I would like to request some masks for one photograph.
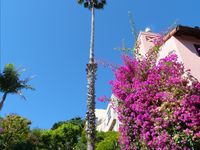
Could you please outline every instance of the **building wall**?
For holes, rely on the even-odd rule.
[[[178,58],[178,61],[182,62],[184,65],[186,69],[190,69],[191,70],[191,74],[200,81],[200,57],[197,52],[194,46],[194,44],[199,44],[200,46],[200,40],[196,39],[197,38],[183,36],[181,37],[174,37],[174,36],[165,42],[161,48],[160,52],[158,56],[158,60],[167,56],[168,54],[173,53],[177,54]]]
[[[95,109],[96,123],[96,130],[99,131],[103,131],[104,130],[104,126],[103,125],[106,119],[106,110],[102,109]]]
[[[177,54],[178,58],[178,62],[179,60],[181,63],[182,59],[181,56],[179,52],[179,50],[176,44],[176,39],[175,37],[171,37],[170,39],[165,42],[162,46],[158,55],[158,60],[165,57],[171,53],[173,53]]]
[[[176,40],[176,44],[179,51],[181,57],[186,69],[190,69],[191,70],[191,74],[200,81],[200,56],[198,56],[198,54],[194,46],[194,44],[196,44],[200,45],[200,40],[196,39],[192,37],[177,37]]]
[[[107,112],[106,116],[107,115],[105,123],[105,130],[108,131],[118,131],[119,125],[118,116],[116,110],[112,107],[115,107],[113,103],[109,103],[107,109],[106,113]]]
[[[97,131],[105,131],[103,132],[112,131],[118,131],[119,129],[119,122],[117,113],[114,108],[117,104],[117,101],[113,95],[112,94],[111,101],[108,105],[106,110],[99,109],[95,109],[97,110],[95,111],[97,120],[96,122],[97,126]]]
[[[200,81],[200,57],[197,52],[194,46],[194,44],[196,44],[200,45],[200,39],[188,36],[173,36],[167,40],[162,46],[160,52],[158,56],[158,60],[165,57],[166,56],[171,53],[173,53],[177,54],[178,58],[178,61],[182,62],[184,65],[186,69],[190,69],[191,70],[191,74]],[[148,50],[152,48],[154,44],[153,42],[158,36],[158,34],[150,32],[140,32],[138,39],[138,47],[139,51],[144,58]]]
[[[137,40],[137,44],[139,51],[139,52],[142,56],[146,56],[145,55],[148,51],[150,49],[154,46],[154,39],[155,41],[158,36],[158,34],[150,32],[140,32],[140,33]]]

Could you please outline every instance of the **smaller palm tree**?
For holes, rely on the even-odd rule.
[[[21,72],[15,68],[13,64],[7,64],[4,68],[3,72],[1,73],[0,74],[0,92],[4,93],[3,94],[2,99],[0,102],[0,111],[2,110],[3,106],[4,103],[8,94],[17,94],[21,96],[21,97],[25,99],[25,98],[22,93],[22,89],[33,89],[30,85],[26,84],[30,81],[30,78],[27,78],[23,80],[20,80],[20,78]]]

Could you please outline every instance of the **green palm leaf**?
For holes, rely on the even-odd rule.
[[[17,94],[21,96],[21,97],[25,99],[24,95],[22,94],[22,90],[25,89],[29,89],[34,90],[34,88],[30,85],[28,83],[32,78],[19,79],[22,72],[20,72],[20,70],[15,68],[13,64],[7,64],[4,68],[2,73],[0,73],[0,92],[4,93],[3,94],[2,101],[1,99],[0,105],[0,109],[1,111],[4,102],[6,98],[7,94]]]
[[[106,0],[77,0],[78,4],[82,4],[81,5],[83,4],[84,7],[87,8],[91,9],[93,7],[97,9],[103,9],[105,4],[106,4]]]

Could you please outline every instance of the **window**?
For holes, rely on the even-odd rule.
[[[169,53],[169,55],[174,54],[177,52],[174,50],[170,50],[172,51],[169,51],[168,55]]]
[[[198,56],[200,56],[200,45],[198,44],[194,44],[194,46],[197,52]]]

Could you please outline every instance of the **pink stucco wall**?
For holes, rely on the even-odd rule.
[[[200,46],[200,39],[195,38],[193,37],[185,36],[181,36],[175,37],[177,36],[173,36],[167,40],[162,46],[160,52],[158,56],[158,59],[164,58],[166,56],[170,53],[176,53],[178,56],[178,60],[181,62],[183,62],[186,69],[190,69],[191,70],[191,74],[200,81],[200,55],[199,57],[194,46],[194,44],[199,44]],[[144,57],[145,55],[145,54],[153,45],[154,44],[150,41],[146,40],[148,36],[149,37],[156,36],[156,34],[155,33],[147,32],[141,32],[138,38],[138,40],[140,44],[140,52]]]
[[[176,38],[176,44],[179,51],[180,55],[182,59],[182,61],[187,69],[191,69],[191,74],[195,77],[200,81],[200,56],[198,56],[197,52],[194,46],[194,44],[200,44],[200,39],[198,40],[194,38],[190,37],[180,37]]]
[[[153,47],[154,43],[153,45],[153,41],[156,37],[157,38],[158,35],[156,33],[148,32],[140,32],[139,37],[138,35],[138,40],[137,40],[139,47],[139,51],[142,56],[146,56],[145,55],[148,51],[149,49]]]
[[[173,36],[167,41],[166,42],[162,47],[159,55],[159,59],[164,57],[170,53],[170,52],[174,51],[178,56],[179,61],[183,62],[184,65],[186,69],[190,69],[191,70],[191,74],[200,81],[200,58],[198,55],[194,46],[194,44],[200,44],[200,40],[192,37],[180,36],[182,37],[175,37]]]
[[[170,39],[165,42],[162,46],[159,54],[158,55],[158,60],[165,57],[171,53],[173,53],[177,54],[178,58],[179,61],[182,62],[182,59],[177,46],[176,44],[176,40],[175,37],[171,37]]]

